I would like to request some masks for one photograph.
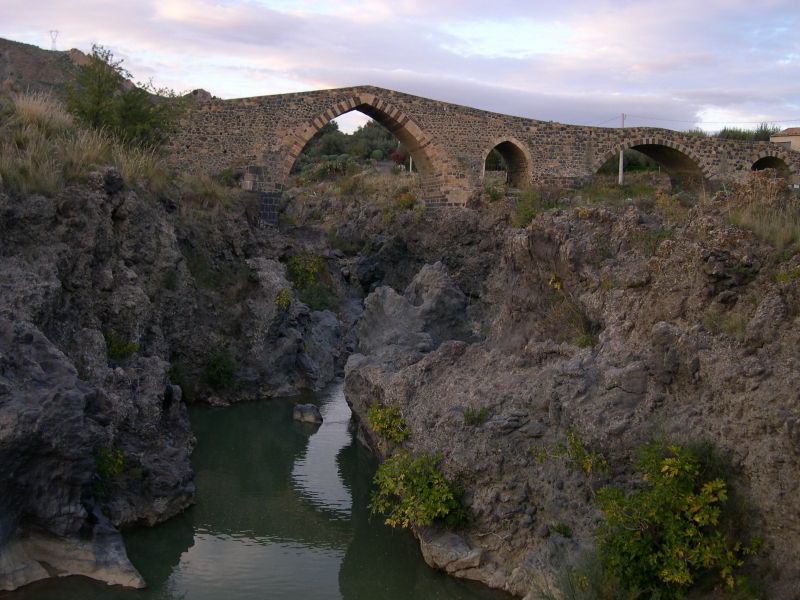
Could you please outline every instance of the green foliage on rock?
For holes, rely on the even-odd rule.
[[[383,442],[387,442],[393,445],[400,445],[408,438],[409,434],[408,428],[397,406],[381,406],[378,402],[369,406],[367,413],[367,419],[369,426],[375,433],[381,437]]]
[[[94,457],[98,475],[103,483],[122,473],[125,463],[125,458],[121,449],[114,447],[109,447],[103,446],[96,451]]]
[[[476,426],[482,424],[488,419],[489,411],[487,407],[483,407],[480,409],[467,408],[464,412],[464,416],[465,424],[471,426]]]
[[[119,361],[123,360],[138,352],[139,348],[137,344],[129,342],[112,330],[103,330],[103,335],[106,343],[107,355],[110,360]]]
[[[313,310],[324,310],[330,308],[332,304],[329,277],[324,259],[310,254],[302,254],[288,258],[287,264],[287,277],[295,286],[300,300],[306,304]]]
[[[218,346],[212,350],[206,359],[202,376],[202,380],[207,386],[216,391],[221,391],[228,390],[234,385],[236,368],[236,364],[228,348],[224,346]]]
[[[152,84],[126,85],[126,81],[131,75],[109,49],[94,44],[87,63],[79,68],[74,81],[67,86],[67,110],[81,122],[91,127],[108,131],[127,143],[140,146],[159,147],[175,129],[177,119],[186,107],[170,90],[153,88]]]
[[[596,532],[602,563],[608,577],[618,580],[626,590],[647,590],[655,597],[666,599],[682,598],[704,573],[716,572],[726,589],[733,590],[742,584],[743,578],[736,574],[747,556],[756,552],[760,544],[757,540],[745,543],[737,539],[723,518],[723,510],[728,494],[726,483],[720,478],[704,478],[700,462],[690,450],[676,445],[665,447],[661,442],[654,442],[642,447],[637,467],[643,476],[638,487],[631,495],[616,487],[602,488],[597,496],[597,502],[605,516],[605,522]]]
[[[574,429],[567,431],[566,442],[548,446],[536,446],[530,449],[539,462],[554,458],[567,457],[567,465],[570,469],[588,474],[608,471],[609,467],[608,462],[602,454],[595,452],[590,452],[586,445],[580,432]]]
[[[439,522],[449,527],[458,527],[467,521],[467,513],[459,500],[460,492],[457,487],[447,480],[439,469],[441,457],[425,453],[415,455],[408,452],[400,452],[391,456],[378,467],[373,480],[376,488],[373,492],[369,506],[372,512],[386,514],[385,523],[393,527],[406,527],[429,525],[435,522]]]
[[[281,310],[286,310],[290,306],[292,299],[291,290],[288,288],[282,288],[278,293],[276,297],[274,302],[275,306]]]

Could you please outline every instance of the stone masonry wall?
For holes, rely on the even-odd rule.
[[[634,147],[658,161],[675,182],[726,181],[751,170],[755,162],[769,156],[782,166],[795,183],[800,183],[800,153],[769,142],[746,142],[703,137],[664,129],[644,127],[619,129],[577,126],[500,114],[369,86],[347,88],[229,100],[213,100],[197,103],[170,147],[175,163],[190,171],[213,173],[232,167],[245,167],[244,188],[274,196],[283,190],[293,163],[307,141],[328,121],[350,110],[359,110],[386,126],[409,149],[421,173],[426,201],[432,205],[463,204],[481,188],[486,155],[496,146],[506,141],[519,149],[521,181],[569,186],[587,183],[605,161],[623,149]]]

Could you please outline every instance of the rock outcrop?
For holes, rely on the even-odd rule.
[[[781,573],[764,584],[778,597],[789,597],[800,580],[797,540],[800,530],[793,490],[800,471],[796,441],[800,288],[797,279],[776,280],[775,272],[793,272],[798,256],[766,269],[772,250],[745,232],[723,223],[713,203],[693,208],[687,220],[666,236],[659,215],[630,208],[622,213],[593,207],[544,213],[525,230],[507,230],[496,267],[485,271],[481,313],[488,317],[471,338],[456,326],[437,332],[419,316],[418,307],[432,301],[422,293],[412,303],[409,286],[404,296],[379,286],[367,299],[358,329],[360,353],[348,360],[346,394],[361,422],[361,437],[371,437],[364,415],[373,401],[398,407],[411,431],[407,448],[441,455],[444,474],[462,483],[475,521],[455,539],[427,530],[418,532],[424,555],[430,564],[523,596],[551,589],[558,572],[594,545],[592,533],[603,519],[592,498],[602,484],[632,485],[636,448],[654,438],[690,445],[709,444],[730,468],[730,484],[748,510],[744,534],[762,537],[767,544],[755,561],[755,571]],[[604,455],[612,465],[610,474],[585,473],[546,451],[564,442],[569,431],[579,431],[587,447]],[[376,323],[388,323],[379,340],[373,332]],[[486,420],[466,418],[483,410]],[[459,273],[458,260],[447,266]],[[481,556],[467,565],[462,559]]]
[[[91,174],[86,185],[72,186],[55,197],[0,195],[0,339],[0,462],[3,466],[0,500],[0,589],[12,589],[37,578],[74,573],[88,575],[111,583],[139,586],[144,583],[127,560],[118,529],[135,524],[152,525],[177,514],[194,501],[193,475],[189,459],[194,441],[186,411],[185,399],[223,404],[236,400],[297,393],[299,389],[320,388],[342,370],[344,328],[332,312],[311,310],[290,293],[284,302],[275,302],[281,290],[292,291],[282,259],[301,253],[327,254],[325,238],[317,233],[263,236],[246,200],[214,222],[184,217],[170,199],[152,200],[126,187],[116,170],[104,169]]]

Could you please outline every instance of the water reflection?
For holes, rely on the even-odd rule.
[[[445,576],[425,566],[414,539],[406,532],[394,532],[366,511],[375,464],[370,454],[354,442],[348,430],[349,411],[339,382],[316,399],[302,398],[319,403],[325,422],[318,428],[291,421],[291,409],[296,400],[245,404],[223,409],[192,407],[190,415],[198,443],[192,460],[196,471],[197,504],[183,514],[155,528],[132,531],[125,536],[130,557],[150,585],[145,591],[113,588],[79,577],[37,583],[10,594],[0,593],[1,600],[218,600],[286,599],[357,600],[508,599],[507,595]]]

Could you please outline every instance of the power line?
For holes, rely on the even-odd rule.
[[[616,115],[614,116],[593,126],[597,127],[609,122],[614,121],[619,118],[618,115]]]

